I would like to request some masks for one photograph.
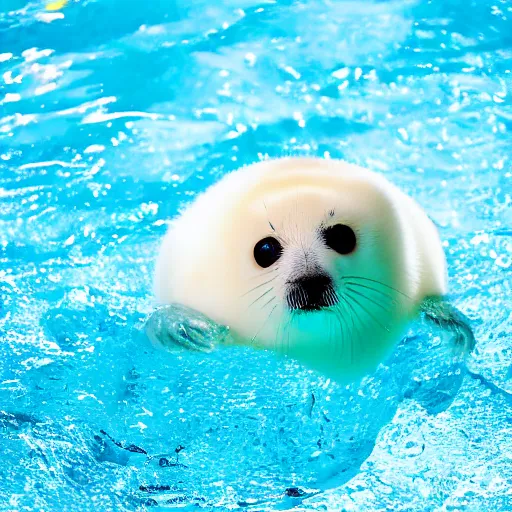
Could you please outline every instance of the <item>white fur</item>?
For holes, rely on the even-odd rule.
[[[157,299],[164,304],[179,303],[198,310],[220,324],[228,325],[236,342],[285,353],[337,379],[352,379],[372,370],[390,351],[403,333],[408,323],[417,313],[420,303],[428,295],[446,294],[446,267],[444,253],[435,227],[418,205],[380,175],[339,160],[288,158],[260,162],[227,175],[201,195],[173,222],[163,241],[156,268],[155,289]],[[339,308],[324,312],[289,314],[284,297],[286,281],[303,270],[311,257],[333,277],[340,300]],[[325,245],[317,232],[322,221],[327,225],[348,224],[357,234],[358,245],[353,254],[340,256]],[[263,269],[256,264],[253,254],[255,243],[268,236],[280,236],[284,249],[282,257],[271,267]]]

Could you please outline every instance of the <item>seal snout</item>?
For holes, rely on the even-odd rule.
[[[312,311],[316,311],[336,305],[338,302],[338,297],[334,289],[331,277],[323,273],[308,275],[296,280],[287,283],[288,286],[286,298],[288,306],[291,310],[299,310],[307,312]]]

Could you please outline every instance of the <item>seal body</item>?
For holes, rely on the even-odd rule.
[[[228,174],[197,198],[171,224],[158,254],[154,286],[157,299],[164,304],[178,303],[201,312],[217,323],[229,326],[233,342],[283,353],[337,380],[351,380],[373,370],[395,346],[427,296],[444,296],[447,286],[445,258],[436,228],[419,205],[380,175],[340,160],[288,158],[259,162]]]

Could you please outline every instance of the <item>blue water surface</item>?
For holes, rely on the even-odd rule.
[[[508,0],[219,0],[70,0],[62,10],[49,11],[44,1],[0,0],[0,510],[17,511],[207,509],[394,511],[512,510],[512,354],[511,345],[512,185],[512,3]],[[151,282],[154,257],[168,219],[193,196],[228,171],[262,158],[285,155],[340,157],[381,172],[420,202],[439,227],[448,258],[453,302],[472,320],[479,346],[466,365],[454,358],[441,338],[419,324],[375,374],[352,386],[341,386],[292,362],[242,348],[207,355],[156,352],[140,331],[141,322],[152,309]]]

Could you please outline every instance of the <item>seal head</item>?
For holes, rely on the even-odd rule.
[[[339,380],[352,379],[374,369],[393,348],[426,296],[444,294],[446,286],[445,258],[435,227],[417,204],[378,174],[337,160],[291,158],[261,162],[228,174],[194,201],[171,226],[164,240],[157,263],[155,285],[157,298],[164,303],[180,303],[201,312],[220,324],[229,326],[235,342],[286,354]]]

